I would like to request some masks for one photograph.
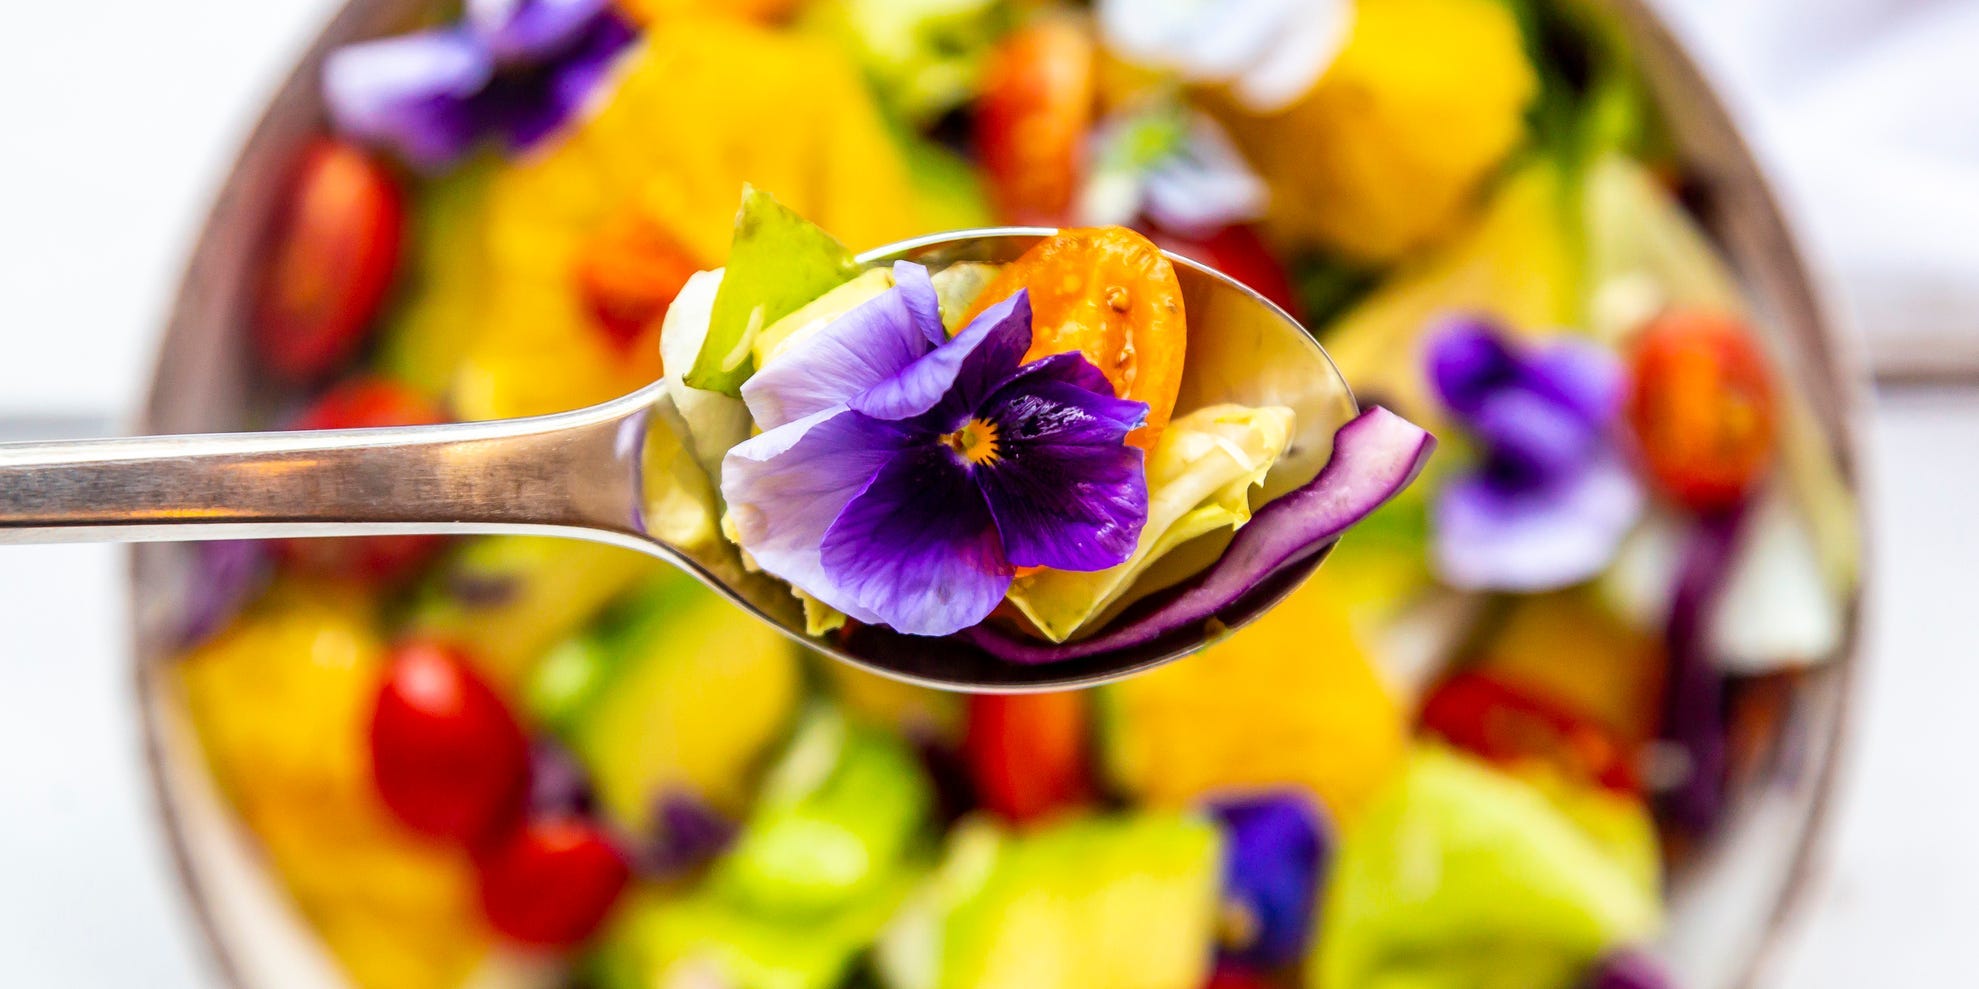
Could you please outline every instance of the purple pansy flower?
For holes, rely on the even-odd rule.
[[[513,152],[531,148],[583,107],[618,55],[634,37],[633,29],[606,0],[468,0],[463,21],[446,27],[346,46],[332,53],[323,67],[324,98],[337,129],[358,140],[391,148],[416,168],[438,169],[456,162],[486,136],[500,134]]]
[[[741,394],[762,433],[727,452],[721,482],[737,540],[761,568],[859,621],[920,635],[945,635],[979,623],[1003,600],[1018,565],[1089,571],[1116,566],[1131,555],[1147,516],[1147,491],[1141,451],[1123,441],[1146,418],[1146,404],[1117,398],[1104,376],[1075,351],[1022,364],[1031,341],[1031,312],[1024,291],[994,305],[950,339],[943,330],[935,291],[923,266],[903,261],[894,265],[895,287],[793,346],[745,382]]]
[[[1285,790],[1212,801],[1207,808],[1223,832],[1223,905],[1220,955],[1226,960],[1266,968],[1293,963],[1302,956],[1312,931],[1320,883],[1330,855],[1330,841],[1322,813],[1308,795]]]
[[[1561,587],[1590,578],[1604,566],[1642,510],[1644,495],[1613,438],[1624,386],[1620,362],[1609,350],[1591,342],[1563,337],[1525,348],[1514,343],[1497,327],[1481,319],[1455,319],[1432,334],[1427,347],[1427,374],[1444,407],[1470,435],[1479,455],[1473,471],[1446,479],[1434,505],[1435,559],[1439,575],[1449,584],[1466,589],[1528,591]]]

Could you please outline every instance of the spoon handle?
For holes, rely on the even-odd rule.
[[[451,425],[329,431],[165,436],[0,445],[0,544],[180,540],[428,533],[601,530],[610,537],[637,533],[640,453],[646,419],[643,408],[620,402],[553,416]]]

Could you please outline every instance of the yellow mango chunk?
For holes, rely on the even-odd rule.
[[[180,682],[192,721],[217,781],[232,799],[278,875],[354,983],[367,989],[418,989],[459,984],[479,963],[490,943],[480,924],[471,864],[465,853],[425,842],[398,825],[374,795],[368,763],[368,719],[383,669],[383,645],[375,631],[370,602],[352,590],[320,585],[288,585],[279,588],[229,629],[182,658]]]
[[[1236,141],[1272,188],[1272,210],[1267,222],[1279,238],[1294,243],[1322,245],[1358,261],[1391,262],[1456,230],[1479,187],[1525,136],[1524,109],[1538,91],[1537,78],[1526,57],[1519,28],[1506,4],[1494,0],[1361,0],[1347,44],[1310,94],[1281,114],[1258,117],[1228,105],[1220,111]]]
[[[875,246],[923,231],[928,210],[915,192],[906,159],[850,58],[829,40],[770,29],[735,18],[684,16],[660,20],[624,57],[619,76],[594,115],[557,139],[541,155],[513,163],[492,178],[478,235],[485,237],[486,279],[430,284],[426,291],[483,295],[478,334],[453,376],[452,405],[465,419],[544,413],[602,401],[645,384],[658,373],[657,354],[638,339],[629,351],[599,330],[574,273],[581,252],[613,222],[631,214],[680,245],[701,267],[718,267],[726,253],[743,184],[761,187],[857,248]]]
[[[1336,818],[1352,821],[1372,794],[1399,765],[1407,744],[1406,717],[1357,642],[1339,596],[1323,579],[1313,579],[1260,620],[1203,653],[1107,688],[1105,706],[1106,760],[1118,783],[1133,796],[1156,806],[1181,807],[1213,792],[1280,786],[1300,786],[1316,795]]]

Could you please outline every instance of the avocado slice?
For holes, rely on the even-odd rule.
[[[802,691],[798,648],[769,627],[741,616],[731,605],[681,572],[668,570],[656,576],[582,643],[568,648],[604,671],[571,679],[596,681],[563,707],[568,744],[591,772],[603,808],[616,821],[640,834],[650,827],[656,804],[669,793],[681,789],[725,815],[740,816],[749,802],[758,765],[788,729]]]
[[[733,847],[716,866],[710,882],[717,891],[759,914],[801,919],[840,909],[887,881],[929,819],[933,801],[932,789],[915,754],[899,736],[853,723],[833,709],[820,709],[808,717],[788,752],[765,783],[759,804]]]
[[[1195,989],[1205,982],[1212,959],[1221,870],[1220,838],[1212,823],[1194,813],[1161,811],[1064,820],[1037,831],[1012,836],[983,821],[966,822],[952,835],[947,858],[932,885],[897,919],[880,952],[882,975],[895,989]]]
[[[1404,771],[1378,797],[1366,816],[1346,837],[1325,904],[1318,952],[1306,973],[1311,987],[1380,987],[1384,989],[1568,989],[1609,948],[1646,940],[1660,924],[1660,902],[1639,855],[1645,843],[1654,849],[1645,811],[1571,800],[1563,805],[1527,783],[1467,756],[1432,746],[1416,751]],[[1632,815],[1637,824],[1618,824],[1616,814]]]
[[[839,984],[859,953],[872,943],[921,876],[912,852],[929,824],[932,789],[912,751],[894,734],[856,725],[834,710],[821,707],[810,714],[762,788],[762,795],[736,842],[718,859],[701,885],[682,896],[636,898],[605,940],[595,967],[608,989],[692,983],[695,976],[736,989],[818,989]]]

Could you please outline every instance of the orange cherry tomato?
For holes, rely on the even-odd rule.
[[[435,556],[446,540],[438,535],[394,535],[369,537],[285,539],[275,542],[274,551],[283,564],[307,573],[379,584],[393,583],[410,576]],[[314,430],[438,424],[447,420],[438,407],[418,392],[386,378],[364,377],[344,382],[331,389],[289,426],[294,429]]]
[[[629,351],[658,329],[671,303],[690,277],[703,267],[683,244],[649,220],[632,215],[610,222],[579,250],[574,273],[579,293],[589,310],[593,325],[618,348]]]
[[[964,756],[981,804],[997,814],[1016,823],[1031,822],[1087,800],[1092,792],[1087,749],[1089,718],[1087,694],[1077,691],[1013,695],[973,695],[969,698]]]
[[[1033,341],[1026,362],[1067,351],[1079,351],[1107,377],[1120,397],[1146,402],[1149,408],[1146,424],[1128,436],[1129,444],[1150,449],[1172,414],[1180,385],[1188,340],[1182,292],[1171,262],[1145,236],[1122,227],[1066,229],[1038,244],[1004,268],[974,304],[968,318],[1026,288],[1033,313]]]
[[[597,930],[628,883],[631,871],[625,856],[596,824],[572,816],[527,822],[478,861],[481,899],[484,913],[494,929],[514,941],[535,947],[564,948],[579,944]]]
[[[428,641],[409,641],[393,648],[371,717],[369,738],[372,775],[382,802],[406,825],[422,833],[473,847],[505,831],[522,812],[529,781],[529,751],[524,733],[505,703],[475,671],[467,655],[452,645]]]
[[[1081,174],[1085,140],[1093,122],[1096,93],[1096,48],[1088,29],[1074,18],[1046,15],[1011,33],[990,56],[984,72],[982,94],[975,107],[975,142],[977,155],[987,175],[991,199],[998,218],[1010,223],[1056,225],[1068,218]]]
[[[380,162],[351,145],[324,140],[309,146],[275,223],[274,237],[253,310],[253,339],[264,364],[283,378],[295,382],[315,381],[337,371],[358,353],[390,287],[398,265],[403,238],[404,212],[400,191]]]
[[[1488,675],[1468,672],[1458,674],[1440,684],[1425,700],[1419,720],[1424,730],[1493,762],[1505,765],[1536,762],[1556,767],[1575,779],[1623,793],[1641,792],[1632,752],[1604,729],[1580,715]]]
[[[1777,413],[1774,385],[1765,356],[1745,326],[1729,316],[1692,310],[1671,310],[1650,323],[1634,346],[1628,416],[1646,472],[1658,490],[1693,510],[1722,509],[1743,499],[1771,467],[1776,453]]]

